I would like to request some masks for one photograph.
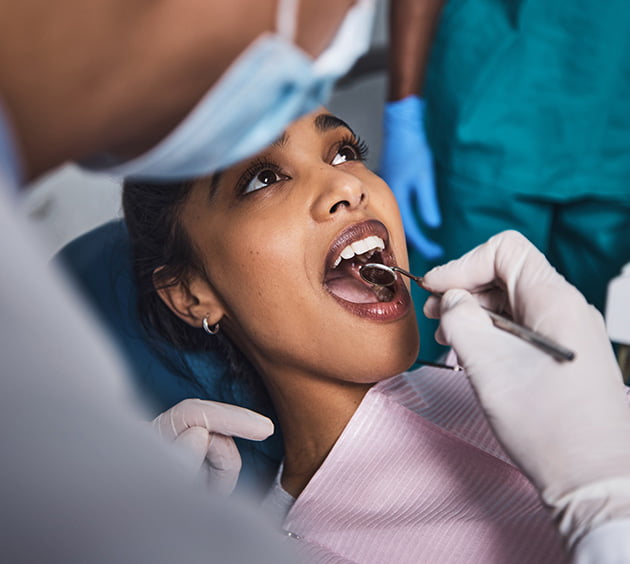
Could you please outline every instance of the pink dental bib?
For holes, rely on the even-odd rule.
[[[480,563],[561,563],[570,560],[554,525],[531,484],[510,462],[497,443],[480,410],[464,375],[439,369],[423,368],[415,372],[400,375],[377,385],[370,390],[325,461],[291,508],[282,527],[296,541],[298,550],[318,562],[395,563]]]

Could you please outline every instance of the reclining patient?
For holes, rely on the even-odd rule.
[[[142,318],[160,337],[189,348],[223,350],[230,360],[233,378],[261,382],[276,410],[286,453],[276,481],[263,502],[263,507],[300,549],[323,562],[396,563],[414,562],[564,562],[568,557],[556,529],[532,485],[504,454],[482,416],[463,373],[428,366],[406,373],[418,354],[419,338],[407,281],[401,279],[389,290],[379,291],[359,279],[358,267],[367,261],[407,267],[407,251],[397,204],[387,185],[363,164],[365,147],[344,122],[321,109],[297,121],[267,151],[210,177],[163,187],[128,181],[124,189],[124,212],[133,244]]]

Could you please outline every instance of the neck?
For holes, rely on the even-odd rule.
[[[284,438],[285,456],[282,485],[295,498],[303,490],[324,460],[353,415],[372,384],[357,384],[345,382],[318,379],[306,380],[301,378],[289,377],[279,382],[266,380],[266,384],[278,415]]]

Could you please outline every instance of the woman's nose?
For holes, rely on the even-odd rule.
[[[326,174],[321,174],[315,182],[317,182],[319,191],[313,204],[313,215],[316,220],[323,221],[330,219],[336,214],[361,208],[367,204],[368,194],[362,181],[352,173],[345,172],[336,168],[326,170]]]

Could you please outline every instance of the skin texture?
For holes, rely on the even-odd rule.
[[[363,164],[345,144],[353,134],[342,125],[321,133],[315,125],[315,114],[304,117],[287,129],[281,143],[211,179],[199,180],[183,207],[180,220],[204,262],[207,277],[192,276],[187,283],[160,290],[161,298],[186,322],[199,328],[205,315],[210,323],[220,322],[221,327],[251,360],[262,376],[276,407],[285,439],[286,455],[283,483],[290,493],[298,494],[321,463],[372,384],[406,370],[416,358],[419,342],[413,307],[409,306],[400,319],[384,321],[359,317],[340,305],[323,285],[327,252],[343,228],[370,219],[378,219],[388,228],[392,250],[400,266],[407,266],[407,255],[404,234],[395,198],[386,184]],[[273,163],[274,171],[269,176],[281,180],[240,198],[235,188],[244,172],[260,161]],[[255,174],[270,168],[264,163]]]
[[[436,30],[444,0],[395,0],[390,3],[389,16],[390,20],[389,29],[390,42],[389,57],[389,84],[388,99],[392,101],[399,100],[413,94],[421,94],[423,81],[433,37]]]
[[[22,157],[25,179],[31,179],[60,164],[105,151],[127,156],[135,156],[149,149],[169,132],[219,78],[232,61],[259,35],[275,29],[277,0],[235,1],[211,0],[91,0],[88,8],[82,0],[26,0],[22,2],[0,0],[0,100],[12,124]],[[352,1],[317,0],[300,0],[295,43],[314,58],[328,45]]]

